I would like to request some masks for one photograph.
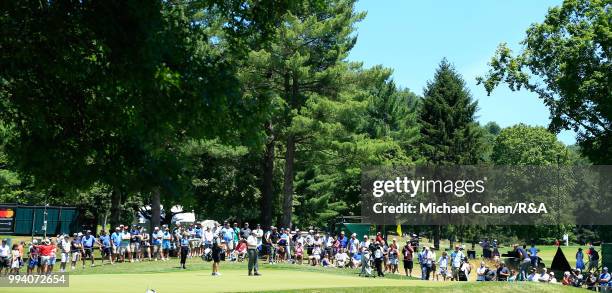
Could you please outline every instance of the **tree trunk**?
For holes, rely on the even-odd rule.
[[[150,230],[148,231],[154,231],[155,226],[156,227],[160,227],[161,213],[160,192],[160,187],[156,187],[152,190],[151,195],[151,209]]]
[[[296,147],[294,134],[288,133],[286,146],[284,175],[283,198],[283,216],[282,225],[287,228],[291,229],[293,198],[294,168],[295,148]],[[285,78],[285,90],[286,94],[289,94],[290,100],[290,110],[296,109],[299,110],[301,104],[298,102],[299,86],[297,74],[294,71],[290,79],[288,75]],[[291,111],[288,117],[287,127],[291,127],[292,121]]]
[[[294,136],[290,133],[287,139],[285,159],[284,179],[283,198],[283,213],[282,226],[286,228],[291,228],[292,213],[293,197],[293,178],[294,168],[295,146]]]
[[[263,178],[261,210],[262,210],[262,227],[267,230],[272,224],[273,196],[273,183],[275,151],[275,140],[272,123],[271,121],[267,123],[266,128],[268,139],[263,159]]]
[[[116,188],[113,188],[111,196],[110,226],[111,226],[109,230],[111,231],[120,225],[121,205],[121,193],[120,189]]]
[[[434,248],[437,250],[439,250],[440,246],[441,230],[441,226],[439,225],[435,225],[434,228]]]

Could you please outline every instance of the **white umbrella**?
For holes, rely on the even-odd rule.
[[[218,225],[220,224],[217,221],[213,220],[205,220],[201,222],[202,229],[203,227],[204,229],[208,227],[209,228],[212,230],[215,226],[215,224]]]

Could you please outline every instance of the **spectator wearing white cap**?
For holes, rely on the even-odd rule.
[[[11,248],[8,244],[8,243],[7,239],[3,239],[1,242],[0,247],[0,275],[2,275],[2,271],[4,271],[4,274],[8,274],[11,267]]]
[[[74,235],[73,233],[73,238],[70,244],[71,260],[72,260],[71,265],[71,269],[74,270],[76,266],[76,263],[80,260],[82,253],[83,250],[80,236],[83,234],[79,233],[75,233]]]
[[[95,262],[93,254],[95,244],[98,243],[97,239],[92,235],[91,230],[87,230],[85,236],[83,236],[82,240],[83,248],[82,265],[83,269],[85,267],[85,263],[87,259],[91,259],[91,267],[95,267]]]
[[[355,237],[357,237],[357,233],[353,233],[350,238],[347,245],[349,253],[349,257],[350,255],[352,258],[353,255],[358,253],[360,249],[359,244],[359,240]]]
[[[112,258],[111,265],[115,262],[119,261],[120,257],[121,234],[122,230],[122,224],[121,226],[115,227],[115,231],[111,234],[111,248]]]
[[[70,258],[70,243],[68,235],[62,235],[59,242],[61,254],[60,261],[60,272],[65,272],[66,270],[66,265]]]
[[[258,255],[258,245],[257,232],[255,230],[251,231],[249,235],[246,240],[247,244],[248,262],[248,272],[249,276],[259,276]]]
[[[541,273],[538,278],[538,281],[541,282],[548,283],[550,281],[550,277],[549,273],[548,273],[546,268],[543,268],[541,271]]]

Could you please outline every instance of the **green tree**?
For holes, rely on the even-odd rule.
[[[497,165],[532,165],[536,166],[553,165],[557,165],[559,158],[563,159],[560,163],[564,164],[568,162],[568,152],[565,146],[557,138],[555,134],[542,127],[534,127],[522,124],[503,129],[497,137],[493,149],[492,160]]]
[[[447,60],[443,58],[435,74],[433,80],[428,83],[425,89],[419,116],[421,141],[420,146],[422,154],[429,164],[436,165],[468,165],[477,164],[482,161],[483,134],[475,120],[475,113],[477,109],[477,102],[473,100],[461,77]],[[435,247],[439,249],[439,244],[441,231],[440,226],[435,226],[433,233]]]
[[[0,119],[14,130],[7,143],[6,151],[16,168],[26,176],[33,175],[40,186],[56,186],[63,190],[85,189],[96,182],[109,185],[118,190],[148,195],[153,208],[152,225],[159,225],[161,194],[177,198],[188,181],[181,177],[184,162],[180,152],[182,144],[193,138],[224,136],[241,119],[231,119],[230,110],[243,110],[242,97],[237,90],[234,65],[223,57],[215,38],[209,34],[207,22],[193,22],[191,1],[154,1],[145,3],[126,2],[72,2],[14,3],[8,5],[0,20],[3,31],[0,76]],[[112,204],[121,204],[114,195]]]
[[[295,207],[296,223],[301,226],[326,226],[330,220],[339,215],[360,215],[361,175],[363,166],[413,165],[415,160],[411,146],[418,138],[418,128],[416,124],[416,109],[419,99],[408,90],[399,90],[391,79],[391,70],[378,66],[368,69],[363,69],[360,64],[348,64],[340,79],[344,85],[337,94],[313,97],[306,104],[299,115],[294,118],[295,124],[299,125],[303,132],[317,134],[305,137],[297,150],[296,186],[294,203]]]
[[[256,85],[257,91],[273,98],[273,104],[281,105],[280,117],[272,117],[267,125],[268,140],[265,159],[275,159],[272,152],[275,148],[275,142],[281,140],[284,153],[283,206],[282,226],[290,227],[292,221],[296,148],[308,133],[304,133],[294,121],[294,117],[299,114],[308,100],[317,95],[326,95],[337,91],[341,62],[355,43],[354,24],[365,16],[354,11],[354,1],[307,1],[283,15],[278,25],[270,36],[270,45],[250,53],[249,58],[254,66],[247,70],[260,78],[261,84]],[[264,162],[267,171],[264,177],[269,179],[273,162]],[[270,188],[269,184],[264,183],[264,194],[268,194]]]
[[[593,162],[599,164],[612,164],[612,158],[612,74],[612,41],[612,29],[610,25],[612,21],[612,13],[609,0],[565,0],[562,5],[551,8],[543,22],[534,24],[526,31],[526,37],[521,43],[524,49],[515,56],[505,43],[500,45],[490,63],[491,68],[486,76],[478,79],[490,94],[501,82],[506,83],[513,90],[519,90],[523,88],[536,93],[549,109],[551,118],[549,129],[554,132],[566,129],[572,129],[578,133],[578,141],[581,151]]]
[[[481,161],[480,154],[482,132],[478,131],[478,126],[475,120],[475,113],[477,109],[477,102],[473,100],[463,80],[445,58],[440,64],[435,74],[433,81],[428,82],[424,92],[419,120],[421,127],[421,152],[429,163],[438,165],[445,164],[476,164]]]

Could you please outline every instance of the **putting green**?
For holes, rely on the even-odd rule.
[[[329,287],[402,286],[406,284],[406,280],[376,278],[363,278],[346,275],[342,275],[317,272],[311,272],[272,270],[265,272],[263,276],[257,277],[248,277],[245,270],[230,270],[222,271],[222,276],[214,277],[210,275],[210,270],[175,272],[162,273],[75,275],[70,276],[70,286],[66,288],[4,288],[0,290],[5,293],[14,292],[138,292],[144,292],[146,288],[155,289],[158,293],[169,292],[210,292],[261,291],[299,289]]]
[[[222,276],[214,277],[210,275],[210,269],[205,269],[200,265],[194,264],[193,268],[185,271],[179,271],[168,263],[158,263],[122,264],[114,266],[118,270],[114,273],[89,273],[98,270],[104,271],[114,268],[110,266],[79,271],[70,276],[70,286],[61,288],[0,288],[2,293],[43,292],[92,292],[144,292],[148,288],[155,289],[158,293],[175,292],[187,293],[196,292],[224,292],[269,291],[280,290],[284,292],[332,292],[336,293],[347,292],[366,292],[370,293],[387,292],[441,292],[503,292],[580,292],[583,290],[556,285],[531,283],[463,282],[438,282],[413,280],[392,276],[385,278],[362,278],[349,271],[295,268],[288,266],[275,267],[266,265],[262,267],[263,277],[247,277],[243,264],[222,266]],[[129,266],[134,266],[133,273],[129,271]]]

